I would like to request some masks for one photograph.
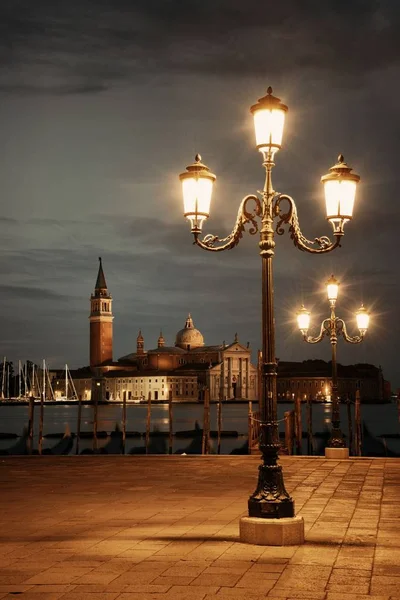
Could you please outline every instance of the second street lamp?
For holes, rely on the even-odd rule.
[[[263,544],[301,543],[304,538],[303,520],[295,516],[293,500],[285,489],[282,470],[278,462],[279,441],[277,419],[277,396],[276,389],[277,367],[275,344],[275,327],[273,297],[273,259],[275,251],[275,233],[282,235],[286,224],[294,244],[301,250],[316,254],[327,253],[339,246],[343,235],[344,224],[351,219],[358,175],[353,174],[340,154],[338,161],[322,179],[324,185],[327,216],[333,227],[334,241],[325,236],[309,240],[301,233],[295,202],[290,196],[275,192],[272,183],[272,171],[275,155],[281,147],[285,118],[288,108],[276,97],[272,96],[272,88],[268,88],[266,95],[250,108],[254,121],[256,145],[262,156],[266,175],[264,187],[259,196],[253,194],[244,197],[239,207],[235,225],[231,233],[223,239],[210,233],[200,239],[203,224],[209,215],[213,184],[217,178],[201,160],[200,155],[196,155],[195,160],[180,177],[184,201],[184,215],[189,219],[195,244],[205,250],[217,252],[233,248],[239,243],[246,225],[250,224],[249,233],[253,235],[259,231],[260,237],[259,245],[262,264],[262,362],[261,366],[262,394],[260,399],[261,425],[260,449],[264,460],[259,468],[258,484],[248,503],[249,517],[242,519],[240,525],[241,541]],[[279,542],[273,540],[266,526],[269,522],[275,526],[279,519],[282,525],[296,524],[297,532],[290,540],[284,533]]]
[[[336,316],[335,311],[339,288],[339,283],[333,275],[326,283],[328,300],[330,305],[330,317],[322,321],[320,328],[320,333],[315,337],[309,336],[308,331],[310,324],[311,315],[303,305],[297,315],[298,326],[303,336],[304,341],[312,344],[319,343],[325,336],[329,337],[332,351],[332,384],[331,388],[332,408],[332,428],[325,454],[327,458],[348,458],[350,452],[346,447],[340,427],[340,413],[337,370],[337,344],[338,336],[342,335],[346,342],[354,344],[362,342],[367,331],[369,323],[369,315],[362,304],[360,308],[356,313],[356,320],[360,335],[356,336],[352,336],[348,335],[345,322],[340,318]]]

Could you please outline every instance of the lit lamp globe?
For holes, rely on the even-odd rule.
[[[306,334],[309,328],[311,315],[309,311],[302,305],[300,310],[297,313],[297,319],[299,330],[304,334]]]
[[[329,173],[320,178],[324,186],[327,219],[331,222],[335,235],[343,235],[344,224],[352,219],[356,190],[357,185],[361,178],[356,174],[351,172],[352,170],[344,161],[343,155],[339,155],[337,164],[329,169]]]
[[[182,188],[184,207],[184,216],[190,221],[192,233],[201,233],[203,223],[209,216],[213,185],[216,179],[216,177],[207,166],[201,163],[201,157],[198,153],[195,158],[195,162],[187,167],[185,172],[179,175],[180,180],[182,183]]]
[[[364,306],[362,304],[360,308],[356,313],[356,319],[358,328],[360,331],[361,336],[365,335],[368,329],[369,323],[369,315]]]
[[[279,98],[273,96],[271,86],[267,90],[267,95],[259,99],[257,103],[250,108],[254,121],[256,144],[259,151],[274,156],[274,153],[281,148],[285,117],[288,107],[281,102]]]
[[[333,275],[331,275],[331,276],[326,283],[327,291],[327,296],[330,303],[334,305],[337,299],[338,295],[339,283]]]

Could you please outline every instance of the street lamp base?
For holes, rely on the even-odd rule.
[[[326,447],[325,450],[325,458],[330,459],[348,459],[349,457],[349,449],[344,447],[343,448],[337,447]]]
[[[275,519],[267,519],[252,517],[244,517],[240,519],[240,542],[265,546],[276,546],[299,545],[304,543],[304,522],[303,517],[296,516],[291,518]]]
[[[294,502],[290,497],[286,498],[282,501],[272,500],[256,500],[252,497],[250,497],[248,503],[249,518],[258,518],[266,520],[289,518],[293,518],[295,515],[294,506]]]

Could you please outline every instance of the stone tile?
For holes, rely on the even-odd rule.
[[[258,573],[271,573],[279,575],[284,569],[287,563],[264,563],[258,562],[250,566],[249,574],[250,573],[256,577]]]
[[[137,584],[133,585],[129,585],[124,588],[123,593],[144,593],[165,594],[171,589],[171,585],[165,585],[143,584]]]
[[[227,587],[234,587],[238,582],[242,576],[241,574],[229,573],[210,573],[209,569],[197,577],[191,582],[191,586],[214,586],[218,587],[222,586]]]
[[[327,588],[326,588],[328,592],[335,592],[345,594],[363,594],[368,595],[370,585],[369,582],[370,581],[361,583],[360,578],[356,578],[358,579],[353,583],[341,583],[343,582],[337,583],[333,582],[328,584]]]
[[[115,600],[120,597],[119,592],[98,592],[94,593],[86,592],[72,591],[61,597],[65,600]]]
[[[266,597],[265,594],[257,592],[253,590],[245,589],[239,589],[235,588],[231,589],[227,588],[221,588],[217,594],[207,594],[203,600],[265,600]]]
[[[159,596],[156,600],[203,600],[207,595],[213,595],[217,594],[219,587],[207,586],[202,587],[198,586],[181,586],[177,585],[171,587],[167,593],[163,596]]]
[[[38,593],[33,593],[29,591],[23,593],[22,596],[24,600],[40,600],[55,600],[59,600],[65,594],[62,592],[42,592],[39,597]],[[11,593],[4,596],[7,600],[13,599],[15,600],[15,595]]]
[[[334,592],[328,592],[326,596],[327,600],[389,600],[389,595],[374,595],[370,594],[366,595],[350,593],[346,594]]]
[[[267,597],[277,598],[282,597],[295,599],[302,600],[324,600],[326,596],[325,591],[308,591],[301,590],[291,589],[283,594],[284,591],[274,588],[267,593]]]
[[[327,547],[321,551],[321,547],[317,545],[307,544],[306,545],[299,547],[290,560],[290,564],[299,564],[322,565],[333,566],[339,552],[339,547],[335,547],[331,548]]]

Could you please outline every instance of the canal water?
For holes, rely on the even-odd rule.
[[[361,413],[365,436],[371,434],[373,441],[371,447],[377,455],[394,454],[400,455],[400,431],[397,404],[369,404],[361,405]],[[248,429],[248,403],[223,403],[222,408],[222,431],[237,431],[237,437],[221,436],[221,454],[229,454],[243,451],[247,443]],[[62,433],[67,425],[72,433],[77,433],[78,408],[77,404],[44,405],[44,435]],[[173,433],[192,430],[203,425],[204,408],[201,404],[180,404],[172,404]],[[168,435],[157,435],[158,432],[169,432],[168,403],[152,405],[151,416],[151,430],[156,432],[152,437],[150,452],[155,453],[168,453]],[[10,433],[20,435],[28,424],[28,405],[4,405],[0,404],[0,434]],[[330,428],[331,404],[313,404],[313,420],[314,446],[316,454],[323,454],[324,435]],[[113,432],[117,424],[122,427],[122,405],[116,403],[98,405],[98,432]],[[127,432],[146,433],[147,404],[127,404]],[[173,453],[201,453],[201,436],[181,437],[173,436]],[[94,405],[82,404],[81,432],[90,434],[93,430]],[[137,451],[144,446],[144,435],[130,436],[128,433],[126,441],[126,453]],[[293,403],[278,403],[279,431],[284,432],[283,412],[293,409]],[[36,403],[34,418],[34,441],[33,448],[37,447],[39,420],[39,407]],[[210,430],[217,430],[217,406],[211,403],[210,412]],[[341,405],[341,427],[344,434],[348,434],[347,411],[346,405]],[[80,440],[80,451],[93,448],[93,441],[89,436]],[[44,437],[43,449],[53,447],[59,441],[55,438]],[[0,439],[0,451],[9,448],[18,440]],[[302,410],[303,433],[307,431],[306,408],[303,403]],[[98,439],[97,445],[99,449],[107,444],[111,438],[105,436]],[[217,453],[217,440],[213,437],[210,441],[211,451]],[[302,452],[307,454],[307,438],[302,439]],[[354,437],[354,405],[352,412]],[[257,411],[257,404],[253,402],[253,410]],[[75,442],[70,454],[75,453]]]

